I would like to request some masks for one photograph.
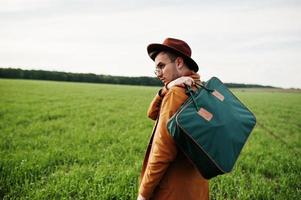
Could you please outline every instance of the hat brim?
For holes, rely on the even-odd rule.
[[[181,52],[171,47],[157,43],[153,43],[153,44],[148,45],[147,50],[148,54],[153,61],[154,61],[156,57],[159,53],[163,51],[167,51],[175,54],[181,57],[183,57],[184,61],[190,69],[194,71],[195,72],[197,72],[199,68],[197,64],[191,57],[187,56]]]

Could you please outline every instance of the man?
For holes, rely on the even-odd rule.
[[[167,130],[167,122],[188,97],[185,92],[184,84],[190,85],[195,89],[195,83],[200,83],[200,76],[196,73],[198,70],[198,66],[195,61],[191,58],[191,50],[187,43],[181,40],[170,38],[166,38],[162,44],[150,44],[147,48],[148,54],[155,63],[156,67],[155,73],[160,80],[164,83],[164,87],[160,90],[153,100],[148,110],[148,116],[152,119],[156,121],[144,160],[140,180],[138,200],[148,199],[181,200],[208,199],[209,194],[208,181],[204,179],[193,164],[183,153],[177,146]]]

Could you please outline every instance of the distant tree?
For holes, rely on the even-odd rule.
[[[101,83],[118,84],[135,85],[158,86],[163,86],[160,80],[154,77],[145,77],[147,76],[135,77],[114,76],[108,75],[98,75],[91,73],[77,73],[59,72],[55,71],[35,70],[24,70],[17,68],[0,68],[0,78],[4,78],[27,79],[45,80],[62,81],[83,82],[96,83]],[[244,88],[257,87],[264,88],[274,88],[271,86],[265,86],[253,84],[226,83],[227,87],[232,88]]]

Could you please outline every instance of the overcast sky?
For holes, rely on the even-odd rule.
[[[18,67],[24,69],[36,69],[130,76],[153,76],[154,64],[146,52],[146,46],[150,43],[161,43],[167,37],[173,37],[185,40],[192,49],[192,58],[199,64],[201,79],[206,80],[215,75],[225,82],[247,83],[277,86],[286,88],[291,87],[301,88],[301,0],[230,0],[226,1],[210,0],[163,0],[159,1],[135,0],[9,0],[0,0],[0,67]]]

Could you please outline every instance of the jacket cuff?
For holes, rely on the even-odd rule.
[[[139,194],[141,195],[146,199],[150,199],[151,195],[151,191],[148,190],[141,185],[139,189]]]
[[[167,89],[166,85],[161,89],[159,90],[158,94],[162,99],[168,91],[168,87]]]

